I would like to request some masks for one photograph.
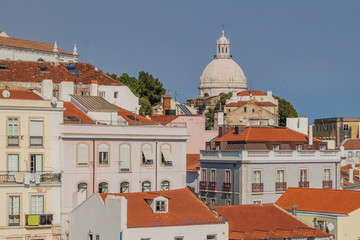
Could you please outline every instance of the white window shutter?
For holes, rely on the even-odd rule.
[[[122,144],[120,147],[120,168],[123,169],[130,169],[130,146],[126,144]]]
[[[30,136],[43,136],[43,120],[41,119],[31,119],[30,122]]]
[[[88,151],[89,147],[88,144],[83,143],[78,145],[78,164],[88,164],[89,154],[89,149]]]

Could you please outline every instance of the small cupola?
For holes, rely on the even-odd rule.
[[[168,211],[168,198],[161,196],[159,196],[152,199],[146,199],[147,202],[152,209],[154,213],[167,213]]]

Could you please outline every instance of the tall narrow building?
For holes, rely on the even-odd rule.
[[[246,78],[240,66],[233,60],[230,54],[230,40],[225,37],[223,29],[222,35],[217,41],[217,52],[214,60],[210,62],[204,70],[200,78],[199,95],[200,97],[215,96],[230,92],[240,92],[247,89]]]

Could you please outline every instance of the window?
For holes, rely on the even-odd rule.
[[[332,126],[334,125],[330,125],[330,132],[332,132]]]
[[[93,240],[93,234],[91,233],[88,234],[88,239],[91,240]]]
[[[226,207],[227,206],[231,206],[231,199],[226,199],[225,202]]]
[[[360,157],[360,151],[356,151],[356,157]]]
[[[142,147],[142,163],[145,165],[149,165],[153,164],[154,158],[152,150],[152,146],[149,144],[144,144]]]
[[[252,113],[255,113],[255,109],[252,109]]]
[[[142,238],[139,240],[151,240],[151,238]]]
[[[259,170],[254,170],[253,173],[253,183],[261,183],[261,171]]]
[[[343,126],[343,130],[346,131],[350,130],[349,129],[349,125],[348,124],[344,124]]]
[[[320,150],[322,151],[326,150],[326,146],[324,145],[320,145]]]
[[[31,119],[30,122],[30,146],[43,146],[43,120],[41,119]]]
[[[99,164],[102,165],[107,165],[109,162],[109,146],[110,145],[102,143],[104,144],[100,144],[98,148],[99,156]]]
[[[120,171],[130,171],[130,167],[131,149],[129,144],[121,144],[120,147]]]
[[[120,185],[120,193],[129,193],[130,192],[129,189],[129,183],[127,182],[122,182]]]
[[[8,118],[8,146],[19,146],[19,131],[18,133],[19,127],[19,123],[18,118]]]
[[[248,112],[247,111],[247,108],[245,106],[244,108],[244,113]]]
[[[280,149],[279,145],[273,145],[273,150],[275,151],[279,151],[279,147]]]
[[[171,149],[170,145],[166,144],[163,144],[161,147],[161,155],[162,163],[166,166],[172,166],[172,160]]]
[[[210,176],[210,182],[215,182],[216,180],[216,170],[215,169],[211,169]]]
[[[85,183],[79,183],[78,186],[78,193],[80,193],[81,200],[84,201],[87,197],[87,184]]]
[[[100,235],[98,234],[96,234],[96,240],[100,240]]]
[[[323,175],[324,173],[323,177],[324,179],[322,180],[326,181],[330,181],[330,169],[324,169],[323,172],[324,170]]]
[[[352,155],[352,151],[349,151],[348,153],[348,157],[351,158],[352,158],[353,154]]]
[[[37,172],[42,172],[43,166],[43,155],[41,154],[31,154],[30,157],[30,172],[34,173]]]
[[[57,97],[58,95],[58,90],[53,90],[53,95],[52,93],[53,97]]]
[[[284,170],[277,170],[276,173],[276,181],[277,183],[281,183],[285,182],[284,175]]]
[[[8,165],[7,163],[8,169],[8,181],[11,182],[15,182],[15,173],[19,171],[19,155],[17,154],[8,154]]]
[[[161,191],[166,191],[170,190],[170,185],[169,181],[165,180],[161,182]]]
[[[114,92],[114,98],[117,99],[118,97],[118,92]]]
[[[44,196],[42,195],[34,195],[36,196],[31,196],[31,214],[44,214]]]
[[[174,240],[184,240],[184,237],[182,236],[176,236],[175,235]]]
[[[87,94],[87,92],[85,91],[81,91],[81,95],[84,96],[88,95]]]
[[[260,200],[253,200],[253,204],[258,205],[262,204],[262,201]]]
[[[308,178],[307,173],[307,169],[301,169],[300,172],[300,182],[307,182],[308,180],[307,181]]]
[[[9,218],[8,225],[11,226],[19,226],[20,224],[20,196],[9,196],[9,200],[8,204],[9,210],[8,209]]]
[[[318,125],[316,125],[316,133],[318,130]]]
[[[296,145],[296,151],[302,151],[302,145]]]
[[[108,184],[105,182],[101,182],[100,184],[99,182],[98,188],[98,192],[101,193],[108,193]]]
[[[215,198],[211,198],[210,203],[213,207],[214,206],[216,205],[216,199]]]
[[[151,191],[151,183],[148,181],[144,181],[142,184],[142,192],[147,192]]]
[[[207,198],[204,196],[203,196],[199,198],[201,199],[201,200],[206,203],[207,202]]]
[[[166,201],[162,200],[160,201],[156,201],[156,212],[166,212],[167,210]]]
[[[78,165],[87,165],[89,161],[89,145],[85,143],[81,143],[77,145],[77,161]]]
[[[224,53],[224,47],[222,47],[222,53]]]
[[[6,64],[0,64],[0,70],[8,70],[8,68]]]
[[[201,172],[201,181],[207,181],[207,175],[206,177],[207,173],[207,170],[206,169],[202,169]]]
[[[217,239],[216,236],[218,235],[214,234],[210,234],[212,235],[207,235],[206,239],[209,240],[216,240]]]
[[[231,170],[225,170],[225,183],[231,183]]]
[[[103,98],[105,98],[105,91],[99,91],[99,96]]]
[[[39,65],[39,68],[41,72],[47,72],[48,71],[48,67],[45,65]]]
[[[220,150],[220,144],[216,144],[216,150]]]

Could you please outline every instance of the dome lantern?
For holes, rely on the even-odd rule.
[[[215,58],[231,58],[230,53],[230,40],[227,39],[224,34],[224,28],[222,31],[222,35],[217,41],[217,56],[216,54]]]

